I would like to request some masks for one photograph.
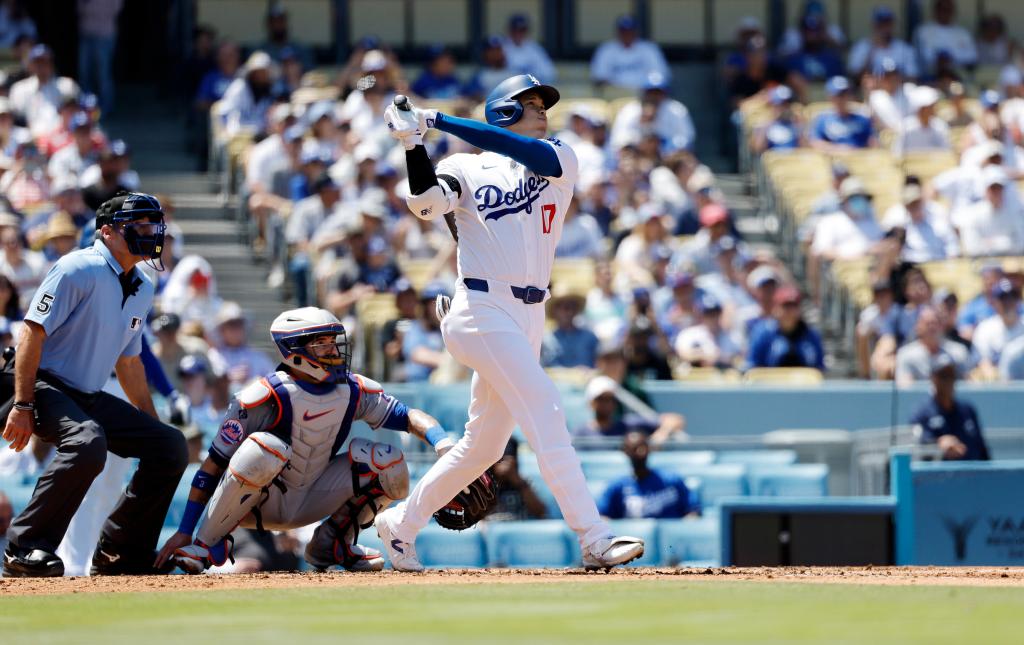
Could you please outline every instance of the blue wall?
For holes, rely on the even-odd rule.
[[[687,417],[689,434],[696,436],[737,435],[755,435],[779,429],[819,429],[824,428],[853,429],[887,427],[892,421],[893,390],[890,383],[855,381],[831,381],[819,386],[804,388],[745,385],[725,387],[696,385],[666,381],[648,383],[647,390],[657,410],[680,412]],[[421,407],[438,418],[447,430],[458,432],[465,422],[469,398],[469,384],[446,386],[395,384],[385,388],[410,405]],[[1024,385],[965,384],[959,387],[960,396],[976,405],[984,427],[1018,427],[1024,424]],[[921,384],[912,388],[896,391],[897,422],[904,425],[916,409],[928,396],[928,384]],[[561,388],[570,429],[587,421],[588,410],[581,393],[571,388]]]

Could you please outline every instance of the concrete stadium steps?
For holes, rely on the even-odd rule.
[[[288,304],[282,300],[279,292],[269,290],[266,285],[267,266],[256,263],[237,221],[233,219],[233,201],[225,205],[218,193],[219,185],[213,176],[195,171],[197,160],[185,150],[185,113],[176,103],[161,102],[153,89],[145,87],[120,88],[118,108],[103,123],[110,137],[124,139],[133,150],[133,168],[140,174],[143,191],[168,194],[176,204],[175,220],[182,228],[186,241],[185,252],[203,255],[213,266],[221,298],[238,302],[251,316],[251,340],[253,345],[268,351],[275,351],[268,331],[270,323]]]

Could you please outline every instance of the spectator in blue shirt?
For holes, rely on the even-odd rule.
[[[434,369],[441,364],[445,352],[444,343],[440,330],[440,322],[437,316],[435,302],[437,295],[443,294],[447,295],[446,290],[442,285],[433,283],[426,286],[420,295],[419,317],[411,322],[402,340],[402,354],[406,357],[405,371],[406,381],[427,381]]]
[[[790,71],[794,82],[801,84],[805,81],[820,82],[828,78],[844,74],[844,65],[841,57],[837,50],[831,46],[828,38],[827,25],[823,16],[813,13],[804,16],[801,22],[802,47],[786,58],[786,64]]]
[[[463,94],[477,100],[483,100],[492,89],[501,82],[515,73],[509,69],[501,37],[493,36],[484,40],[480,58],[481,62],[480,66],[463,89]]]
[[[982,287],[981,292],[961,308],[957,322],[958,330],[961,336],[968,340],[972,337],[975,327],[982,321],[995,315],[995,308],[993,304],[994,297],[991,293],[993,289],[1005,275],[1000,265],[995,263],[983,266],[980,272]]]
[[[794,94],[788,86],[782,85],[773,89],[769,96],[769,102],[773,107],[774,116],[771,121],[757,130],[753,136],[752,146],[755,152],[759,153],[768,150],[783,150],[799,148],[806,145],[803,124],[793,111]]]
[[[222,98],[227,88],[235,78],[240,66],[240,52],[237,44],[230,41],[225,41],[218,47],[216,57],[216,67],[201,78],[195,99],[197,110],[208,112],[211,105]]]
[[[594,367],[599,342],[595,334],[590,330],[577,324],[577,320],[584,306],[584,299],[578,295],[564,292],[552,298],[549,305],[556,327],[544,337],[542,353],[544,365],[550,367],[585,367],[590,368]]]
[[[633,474],[611,482],[600,501],[599,508],[601,514],[611,519],[675,519],[698,513],[698,507],[691,499],[690,492],[680,476],[673,473],[648,468],[647,461],[650,449],[647,437],[643,432],[630,432],[624,438],[622,450],[629,458],[633,468]]]
[[[955,387],[957,368],[954,360],[947,353],[939,353],[931,364],[931,379],[934,392],[932,398],[925,402],[911,418],[911,423],[919,433],[919,441],[923,444],[937,444],[944,460],[990,460],[988,448],[982,434],[982,427],[974,406],[955,397]]]
[[[826,84],[826,89],[834,108],[818,115],[810,126],[810,146],[828,153],[875,146],[875,139],[871,122],[869,116],[850,110],[850,98],[851,88],[848,80],[840,75],[830,79]]]
[[[443,46],[437,44],[429,51],[426,69],[412,85],[411,89],[416,95],[428,99],[449,99],[456,98],[460,95],[461,83],[455,74],[456,62],[452,52]]]
[[[824,371],[824,353],[820,335],[803,320],[800,308],[801,298],[799,291],[795,287],[787,285],[777,289],[774,298],[773,320],[760,325],[750,343],[748,358],[748,367],[811,367]]]

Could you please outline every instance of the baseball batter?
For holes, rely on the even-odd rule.
[[[195,476],[179,530],[163,547],[157,559],[161,565],[170,559],[187,573],[199,573],[230,558],[230,533],[237,526],[278,529],[298,528],[322,520],[306,549],[306,561],[319,570],[337,566],[353,571],[376,571],[385,565],[381,552],[356,544],[359,529],[368,527],[379,509],[408,494],[409,476],[403,454],[397,447],[354,437],[346,453],[336,454],[348,436],[353,420],[362,419],[375,429],[380,427],[409,432],[431,444],[440,455],[454,445],[434,419],[422,411],[411,409],[385,393],[377,383],[349,372],[349,348],[344,327],[331,313],[310,306],[282,313],[270,328],[283,359],[279,369],[238,392],[203,465]]]
[[[460,362],[474,370],[469,418],[463,438],[422,477],[406,501],[377,515],[375,524],[395,570],[422,571],[414,546],[415,537],[437,510],[502,457],[507,441],[518,423],[538,459],[542,476],[554,494],[567,523],[578,535],[585,567],[599,570],[628,562],[644,554],[642,539],[612,536],[587,489],[580,462],[572,446],[557,388],[538,364],[544,326],[544,308],[555,251],[577,176],[577,159],[571,148],[557,139],[547,139],[547,110],[559,100],[559,91],[527,74],[502,81],[489,95],[486,104],[486,124],[413,107],[401,96],[384,111],[388,126],[405,147],[411,193],[406,202],[414,215],[426,220],[445,215],[458,243],[458,282],[449,310],[439,301],[444,316],[441,329],[448,351]],[[435,170],[421,142],[427,128],[438,128],[484,151],[478,154],[457,154],[443,160]]]

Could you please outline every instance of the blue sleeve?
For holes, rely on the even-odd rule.
[[[813,330],[810,330],[810,336],[815,348],[816,356],[816,362],[814,366],[818,369],[823,372],[825,371],[824,356],[824,350],[822,340],[820,334]]]
[[[474,120],[461,118],[438,113],[435,128],[455,136],[478,148],[510,157],[541,176],[559,178],[562,174],[562,168],[554,149],[548,142],[520,135],[504,129]]]
[[[426,344],[425,334],[421,330],[420,325],[412,324],[404,333],[402,341],[402,351],[404,356],[408,359],[416,348]]]
[[[691,499],[691,495],[689,490],[682,478],[677,478],[674,483],[679,499],[679,517],[683,517],[693,511],[699,510],[698,505]]]
[[[810,137],[817,140],[827,140],[824,131],[824,115],[820,115],[815,118],[811,125],[809,132]]]
[[[622,500],[622,489],[621,482],[613,482],[604,492],[598,505],[600,514],[611,519],[621,519],[624,515]]]
[[[394,406],[380,426],[391,430],[408,432],[408,407],[400,401],[396,401]]]
[[[873,127],[869,118],[867,117],[860,117],[862,125],[860,135],[858,138],[858,146],[865,147],[868,145],[873,134]]]
[[[927,410],[922,408],[913,414],[909,421],[911,426],[920,426],[922,431],[919,439],[921,443],[933,443],[936,438],[934,434],[929,427]]]
[[[768,335],[764,329],[761,329],[751,341],[747,359],[748,367],[762,367],[766,366],[767,359],[765,355],[768,344],[765,339]]]
[[[78,284],[80,274],[85,270],[75,271],[58,262],[49,271],[35,293],[25,315],[25,320],[34,322],[42,326],[46,334],[50,335],[66,321],[81,300],[82,292]]]
[[[141,344],[141,352],[140,356],[144,366],[147,380],[162,396],[167,397],[174,391],[174,389],[167,377],[159,361],[152,352],[148,342],[143,334]]]
[[[427,98],[428,99],[433,88],[432,80],[425,71],[417,79],[410,88],[415,95]]]

